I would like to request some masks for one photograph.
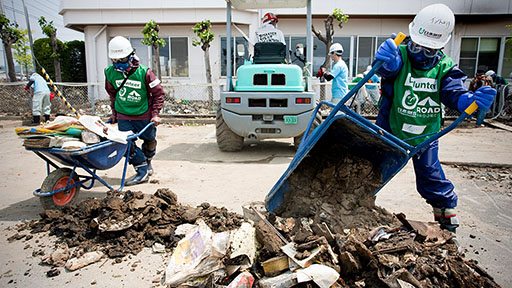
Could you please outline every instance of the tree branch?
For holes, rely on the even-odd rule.
[[[312,31],[319,40],[325,43],[328,41],[322,36],[321,32],[315,29],[314,25],[312,25]]]

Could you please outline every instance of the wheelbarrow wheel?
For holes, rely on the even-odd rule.
[[[311,132],[317,127],[321,124],[322,120],[321,115],[319,115],[318,112],[313,123],[312,124],[310,129],[309,132]],[[297,150],[301,142],[304,133],[303,133],[298,136],[294,137],[294,148]]]
[[[54,209],[58,210],[62,209],[66,206],[73,204],[76,200],[79,194],[80,186],[77,186],[72,188],[55,194],[50,196],[44,196],[40,197],[40,201],[42,206],[45,210]],[[67,184],[72,171],[70,168],[59,168],[50,173],[45,179],[42,184],[41,189],[41,193],[46,193],[66,187],[66,183]],[[71,185],[79,182],[79,176],[75,173],[73,173],[73,176],[69,184]]]
[[[242,150],[244,139],[244,137],[238,135],[233,132],[226,123],[223,118],[222,113],[220,105],[217,110],[216,121],[216,137],[218,146],[221,151],[230,152],[234,152]]]

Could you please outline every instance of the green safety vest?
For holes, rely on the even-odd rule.
[[[434,67],[429,70],[425,70],[413,69],[407,55],[406,45],[399,46],[403,63],[403,67],[394,82],[394,96],[389,120],[391,129],[394,135],[403,140],[410,138],[437,132],[441,129],[441,115],[440,86],[441,80],[456,64],[451,58],[443,54],[439,63]],[[429,138],[429,136],[418,138],[406,142],[412,145],[417,145]]]
[[[148,67],[141,64],[128,78],[128,79],[123,86],[116,94],[115,106],[115,110],[120,113],[126,115],[140,115],[148,110],[148,99],[147,94],[148,94],[145,83],[145,79]],[[124,74],[114,69],[112,64],[105,69],[105,75],[108,82],[112,84],[116,90],[124,82]]]

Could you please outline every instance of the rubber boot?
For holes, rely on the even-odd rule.
[[[449,231],[455,234],[456,232],[456,228],[459,227],[459,222],[454,208],[441,208],[433,207],[434,213],[434,220],[438,222],[439,223],[441,228]]]
[[[50,120],[50,115],[44,115],[44,121],[46,122]]]
[[[154,171],[152,166],[151,164],[151,160],[153,159],[147,159],[148,175],[151,176],[152,176]]]
[[[31,124],[28,125],[30,126],[36,126],[40,125],[40,117],[39,115],[35,116],[34,114],[33,119],[33,120]]]
[[[136,175],[125,183],[125,186],[130,186],[135,185],[146,182],[149,180],[148,170],[148,166],[145,162],[142,164],[138,165],[134,167],[136,171]]]

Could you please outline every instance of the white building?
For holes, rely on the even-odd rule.
[[[118,35],[129,37],[142,63],[151,67],[151,49],[140,42],[142,38],[141,30],[148,21],[154,19],[160,26],[160,35],[168,44],[160,49],[163,80],[172,83],[206,83],[203,51],[198,47],[192,46],[193,33],[192,28],[196,23],[207,19],[211,21],[216,38],[209,49],[214,83],[225,84],[225,62],[226,2],[222,0],[158,0],[154,1],[122,0],[61,0],[61,11],[66,27],[84,32],[85,36],[88,81],[102,83],[104,79],[103,69],[110,64],[107,54],[107,45],[110,39]],[[437,1],[417,0],[370,0],[364,1],[312,0],[313,24],[315,28],[324,31],[324,19],[337,8],[350,16],[349,21],[340,29],[335,25],[335,42],[340,42],[345,48],[344,59],[349,67],[352,76],[363,71],[372,60],[377,47],[392,33],[401,31],[407,34],[409,24],[417,12],[429,4],[440,2],[450,7],[456,15],[456,27],[451,41],[444,50],[471,77],[479,70],[493,69],[507,78],[512,78],[512,43],[506,43],[512,33],[506,26],[512,24],[512,0],[441,0]],[[247,44],[241,33],[250,36],[259,25],[261,17],[267,12],[274,12],[279,18],[279,29],[283,31],[290,48],[306,41],[306,8],[296,9],[251,10],[232,10],[234,44]],[[324,62],[325,45],[314,37],[314,72]],[[234,66],[242,65],[244,58],[237,56],[237,47],[233,44]],[[292,57],[293,62],[299,62],[296,58]]]

